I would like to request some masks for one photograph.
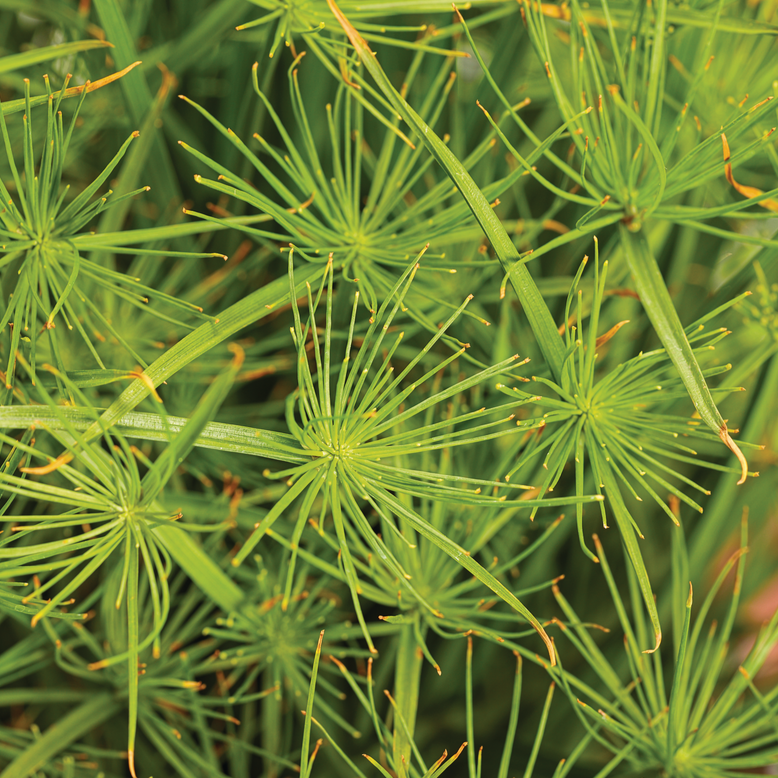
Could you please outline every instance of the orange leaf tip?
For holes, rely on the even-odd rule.
[[[737,483],[740,485],[744,483],[748,474],[748,464],[746,459],[740,448],[731,437],[724,423],[719,430],[719,436],[722,441],[732,452],[736,457],[741,466],[741,476]]]
[[[657,651],[661,644],[662,640],[662,635],[661,630],[655,634],[656,642],[654,648],[643,651],[643,653],[652,654]]]

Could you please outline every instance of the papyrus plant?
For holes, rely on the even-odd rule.
[[[91,261],[82,253],[87,249],[122,254],[206,256],[134,246],[132,239],[122,235],[95,239],[86,229],[104,210],[149,190],[145,186],[114,198],[111,191],[96,196],[140,133],[133,132],[101,173],[73,198],[63,178],[68,150],[88,88],[79,89],[80,99],[67,126],[60,106],[67,93],[67,79],[62,89],[54,94],[46,79],[45,140],[38,159],[34,148],[33,121],[43,118],[35,115],[27,81],[23,120],[23,166],[17,167],[3,108],[0,123],[5,155],[12,175],[14,195],[0,182],[0,195],[4,201],[0,230],[0,267],[3,271],[3,313],[0,330],[7,335],[6,388],[11,389],[15,372],[17,351],[26,343],[32,378],[35,382],[38,354],[44,344],[37,341],[42,334],[47,336],[50,358],[64,374],[68,368],[56,326],[76,332],[98,366],[106,367],[93,342],[110,337],[123,346],[135,363],[147,365],[95,299],[96,295],[119,296],[134,306],[135,315],[147,310],[168,321],[171,316],[148,306],[149,297],[157,298],[178,313],[203,317],[202,309],[145,286],[138,279],[123,274],[99,261]],[[165,237],[164,230],[145,237],[147,241]]]
[[[534,776],[737,778],[776,762],[774,478],[778,368],[775,345],[775,142],[772,93],[775,67],[776,4],[735,2],[472,3],[456,11],[443,1],[218,0],[1,0],[0,5],[0,95],[7,133],[1,156],[4,303],[29,329],[3,332],[0,419],[0,753],[1,778],[145,776],[199,778]],[[710,398],[731,422],[726,428],[763,476],[740,485]],[[751,508],[747,577],[732,532],[744,506]],[[81,104],[65,155],[62,151],[79,96],[117,78],[123,77]],[[137,129],[119,165],[114,154]]]
[[[464,353],[465,348],[434,360],[429,368],[423,362],[469,302],[467,298],[432,338],[400,371],[395,369],[394,358],[404,338],[401,330],[390,340],[391,330],[419,264],[415,260],[404,272],[370,321],[358,348],[354,348],[359,294],[355,293],[343,356],[333,337],[333,271],[331,262],[317,294],[308,287],[308,320],[304,326],[296,301],[292,305],[295,316],[293,335],[298,358],[298,389],[287,398],[286,419],[296,445],[288,453],[299,456],[305,463],[267,475],[287,481],[289,489],[257,525],[255,531],[232,560],[238,566],[297,498],[301,499],[291,545],[293,551],[285,597],[288,602],[294,568],[295,550],[318,497],[319,524],[331,513],[345,573],[368,646],[375,651],[359,602],[359,584],[348,535],[355,533],[397,579],[401,588],[433,615],[439,615],[371,525],[369,514],[377,515],[382,534],[392,533],[402,537],[404,525],[440,548],[525,618],[551,647],[543,627],[506,586],[476,561],[468,550],[455,543],[401,498],[407,496],[487,507],[512,504],[530,509],[541,502],[520,497],[512,485],[463,475],[435,473],[397,464],[397,460],[452,446],[462,446],[515,433],[522,427],[505,406],[485,407],[425,425],[417,423],[427,409],[521,365],[517,355],[421,398],[414,398],[417,388]],[[326,313],[323,331],[314,318],[326,288]],[[289,261],[290,289],[295,286],[291,255]],[[313,365],[305,347],[310,336],[313,348]],[[568,498],[550,500],[550,505],[569,504]],[[583,496],[575,500],[591,501],[602,498]]]

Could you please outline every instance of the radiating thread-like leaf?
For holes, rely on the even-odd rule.
[[[391,83],[367,43],[348,21],[333,0],[328,0],[330,8],[345,31],[365,66],[395,110],[415,131],[458,188],[490,241],[523,306],[539,345],[553,376],[560,378],[564,358],[564,348],[549,310],[528,270],[520,260],[519,254],[513,242],[481,191],[463,165],[437,135],[410,106]]]

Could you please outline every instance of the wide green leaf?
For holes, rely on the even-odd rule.
[[[111,42],[99,40],[83,40],[36,48],[16,54],[0,57],[0,74],[6,73],[30,67],[37,64],[55,59],[68,57],[81,52],[99,48],[112,47]]]
[[[625,225],[620,225],[621,242],[644,309],[682,380],[701,418],[720,438],[737,457],[741,467],[740,485],[744,482],[748,473],[748,466],[745,457],[736,443],[732,440],[725,422],[716,406],[668,291],[663,277],[643,232],[632,232]]]

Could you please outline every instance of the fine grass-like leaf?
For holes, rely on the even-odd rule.
[[[59,754],[71,744],[108,720],[121,706],[111,693],[94,694],[91,699],[85,701],[64,716],[44,733],[27,749],[9,764],[3,771],[6,778],[25,778],[44,767],[48,761]]]
[[[619,231],[623,250],[639,296],[649,318],[683,380],[701,418],[737,456],[741,466],[740,484],[746,481],[747,460],[732,439],[712,397],[697,361],[683,334],[683,328],[647,240],[644,223],[651,218],[677,219],[673,206],[665,201],[722,174],[710,154],[719,137],[713,136],[678,155],[680,132],[690,103],[711,61],[707,56],[720,20],[721,4],[717,5],[702,53],[695,58],[695,78],[690,77],[685,96],[687,101],[673,124],[662,119],[667,78],[666,60],[673,44],[666,33],[669,4],[663,0],[645,14],[636,15],[630,23],[631,46],[622,58],[620,45],[607,2],[603,2],[602,17],[614,55],[612,62],[606,62],[597,44],[598,31],[578,2],[572,3],[569,46],[581,55],[571,59],[571,77],[562,78],[560,60],[550,37],[546,17],[538,4],[523,0],[522,12],[531,40],[545,66],[552,92],[563,118],[573,121],[579,103],[597,95],[598,111],[575,118],[578,128],[570,136],[582,161],[586,159],[586,177],[580,174],[581,183],[592,194],[605,194],[601,204],[622,209]],[[732,118],[722,130],[725,146],[725,162],[729,165],[725,131],[753,132],[763,109],[769,104],[770,96]],[[603,142],[589,154],[589,138]],[[732,179],[730,166],[726,177]]]
[[[494,481],[453,476],[443,478],[416,468],[398,467],[392,464],[396,457],[414,455],[468,442],[496,439],[509,433],[500,418],[454,432],[448,441],[439,433],[461,421],[453,417],[440,425],[402,428],[428,409],[512,368],[517,363],[518,355],[436,392],[430,397],[412,402],[413,391],[464,352],[464,347],[406,387],[403,382],[420,361],[433,348],[468,303],[469,297],[416,357],[396,376],[391,360],[402,339],[401,331],[380,364],[376,358],[419,265],[415,261],[405,272],[376,313],[353,359],[351,352],[357,311],[358,291],[355,296],[342,368],[330,376],[334,361],[332,338],[333,271],[331,262],[317,295],[308,287],[310,321],[304,326],[294,297],[294,338],[298,354],[298,390],[287,399],[287,423],[302,451],[312,457],[308,463],[272,475],[287,482],[291,488],[255,526],[255,531],[232,560],[235,566],[242,563],[295,498],[307,492],[297,517],[298,538],[313,502],[320,492],[324,502],[322,514],[331,509],[345,572],[357,615],[370,648],[374,650],[359,603],[360,587],[351,549],[346,539],[346,519],[412,598],[434,615],[441,615],[415,588],[409,575],[370,525],[366,508],[372,508],[385,524],[387,532],[403,535],[394,521],[405,523],[465,568],[521,615],[544,638],[553,664],[552,645],[540,623],[504,583],[498,580],[465,550],[419,514],[401,497],[412,496],[490,507],[513,505],[529,508],[540,506],[543,501],[482,494],[483,488],[494,488]],[[327,286],[327,311],[322,348],[314,314]],[[462,422],[503,414],[500,406],[467,414]],[[317,370],[314,378],[305,347],[310,332]],[[289,259],[289,290],[297,287],[291,255]],[[580,495],[576,502],[602,499]],[[567,504],[552,498],[544,504]]]
[[[314,138],[315,119],[302,96],[311,71],[300,53],[289,70],[290,94],[302,139],[295,139],[259,85],[259,63],[252,68],[253,86],[284,144],[278,149],[262,135],[254,134],[263,154],[255,154],[248,143],[201,106],[182,96],[235,148],[272,191],[253,183],[185,142],[181,147],[219,176],[211,178],[198,174],[195,181],[207,188],[261,210],[273,223],[259,227],[245,226],[245,235],[261,242],[282,242],[281,253],[293,245],[297,254],[314,263],[330,257],[346,278],[354,280],[364,305],[373,312],[378,300],[393,288],[396,275],[425,244],[430,246],[424,268],[411,293],[418,303],[412,307],[414,318],[431,332],[436,331],[439,307],[455,309],[440,292],[441,275],[455,283],[457,277],[494,270],[494,263],[464,255],[453,262],[447,255],[449,247],[468,240],[481,241],[481,232],[468,207],[455,193],[446,177],[439,181],[426,147],[397,143],[399,119],[394,116],[384,132],[366,137],[369,127],[365,109],[357,98],[362,92],[340,83],[334,101],[325,108],[330,159],[326,161]],[[438,122],[456,81],[451,61],[445,61],[428,74],[423,72],[424,56],[418,53],[411,64],[404,88],[415,97],[418,82],[425,85],[418,111],[432,127]],[[495,139],[488,134],[462,162],[472,172],[487,163]],[[524,172],[519,168],[489,185],[484,194],[495,201],[512,189]],[[214,216],[187,210],[208,225],[218,221]],[[371,183],[365,196],[365,178]]]
[[[87,431],[85,438],[92,439],[99,435],[102,427],[111,425],[135,407],[157,387],[188,364],[217,345],[282,305],[290,298],[287,280],[282,278],[272,282],[247,296],[220,314],[217,321],[200,326],[168,350],[145,370],[142,376],[133,381],[100,417],[99,423],[94,422]],[[305,283],[320,276],[323,269],[308,265],[297,272],[299,284],[295,289],[304,288]]]
[[[128,680],[128,705],[129,721],[128,744],[128,764],[131,775],[136,778],[135,763],[135,744],[137,727],[138,707],[139,654],[138,603],[139,590],[138,581],[139,554],[138,549],[140,540],[134,537],[134,528],[128,526],[126,531],[130,537],[127,544],[127,561],[128,575],[126,600],[127,604],[128,642],[127,660]]]
[[[673,605],[680,634],[676,636],[677,647],[669,699],[666,703],[661,665],[647,661],[635,648],[635,636],[642,628],[640,614],[629,617],[599,540],[595,539],[605,577],[624,631],[630,681],[628,686],[591,640],[564,597],[557,590],[557,599],[573,627],[565,633],[613,696],[613,701],[596,710],[583,700],[570,699],[578,714],[600,724],[610,737],[597,739],[614,755],[608,766],[612,769],[625,759],[638,774],[658,769],[674,775],[704,776],[745,774],[751,768],[759,769],[774,760],[778,739],[774,726],[775,692],[763,698],[751,681],[778,639],[775,615],[765,626],[752,649],[735,670],[735,662],[726,664],[728,645],[738,604],[745,561],[745,545],[728,559],[711,588],[691,629],[692,588]],[[702,629],[716,596],[732,568],[736,567],[732,602],[721,626],[713,621],[706,637]],[[676,550],[680,559],[685,558],[685,547],[679,538]],[[744,544],[747,534],[744,520],[740,541]],[[642,691],[632,696],[639,677]]]
[[[778,393],[778,157],[774,119],[775,3],[475,0],[458,11],[444,0],[0,0],[1,177],[0,276],[0,396],[0,773],[14,777],[284,778],[289,775],[406,778],[486,777],[733,778],[770,771],[778,756],[774,513],[775,399]],[[721,444],[724,429],[763,475],[736,486],[742,466]],[[732,525],[745,504],[751,509],[749,539]],[[594,261],[579,260],[594,238]]]
[[[138,53],[120,3],[116,0],[95,0],[95,8],[108,38],[114,45],[114,57],[120,66],[127,65],[138,58]],[[158,133],[152,143],[150,154],[150,168],[151,184],[159,194],[161,201],[167,205],[181,201],[173,166],[167,147],[161,142],[161,138]],[[121,85],[130,113],[136,126],[140,126],[153,98],[142,69],[138,69],[122,80]]]
[[[117,166],[138,133],[133,132],[101,173],[68,203],[68,188],[62,181],[66,158],[86,89],[66,131],[60,109],[62,93],[55,97],[46,83],[49,95],[45,127],[46,138],[36,175],[33,145],[34,141],[29,82],[25,85],[27,111],[24,117],[24,159],[21,172],[16,166],[5,116],[0,114],[0,124],[6,156],[14,180],[15,198],[1,182],[0,193],[7,207],[0,217],[0,268],[5,269],[3,296],[4,311],[0,323],[0,331],[10,328],[6,384],[7,389],[13,386],[17,352],[24,347],[31,366],[31,379],[35,383],[39,334],[44,333],[49,341],[53,359],[62,373],[68,372],[62,356],[66,346],[58,334],[57,324],[64,324],[67,331],[75,331],[100,367],[105,366],[92,341],[103,337],[101,330],[114,337],[136,361],[145,366],[145,362],[96,303],[100,294],[116,295],[127,301],[136,311],[147,308],[148,296],[156,293],[136,280],[82,257],[72,240],[104,209],[123,198],[110,198],[111,192],[95,200],[95,196]],[[156,295],[179,312],[207,318],[199,308],[164,294]],[[146,191],[144,187],[124,195],[125,199]],[[180,253],[182,257],[194,258],[213,255]],[[114,251],[129,251],[119,242]],[[148,250],[133,248],[128,250],[140,254]],[[166,313],[157,314],[168,320]]]
[[[66,87],[52,95],[57,100],[78,97],[101,88],[121,79],[141,63],[140,61],[135,61],[124,68],[106,77],[93,81],[89,81],[83,85],[71,87]],[[0,105],[4,116],[27,110],[27,106],[35,107],[45,105],[51,101],[51,95],[40,95],[29,98],[23,98],[14,100],[2,101]]]
[[[35,596],[59,584],[59,589],[32,618],[33,626],[72,594],[116,553],[123,549],[123,566],[116,607],[126,604],[127,650],[91,664],[89,670],[101,670],[117,663],[123,657],[127,663],[129,712],[128,757],[130,772],[135,775],[134,758],[138,716],[140,651],[152,644],[155,656],[159,655],[159,638],[169,611],[168,573],[161,561],[169,554],[187,571],[192,571],[194,579],[216,603],[230,610],[241,604],[242,594],[202,550],[197,550],[180,527],[169,525],[182,516],[168,516],[159,504],[161,492],[198,437],[204,425],[223,402],[243,359],[239,350],[231,366],[211,385],[189,421],[141,478],[132,451],[122,438],[103,433],[113,456],[109,457],[83,440],[61,417],[60,422],[69,431],[60,438],[67,452],[43,467],[23,467],[22,473],[45,475],[58,470],[76,487],[72,491],[0,472],[0,482],[8,492],[62,504],[72,508],[46,522],[46,516],[17,516],[16,538],[27,540],[30,534],[58,527],[67,531],[75,525],[98,524],[77,536],[26,546],[21,550],[5,541],[0,542],[0,575],[5,579],[29,573],[61,571],[42,583],[35,578]],[[141,637],[139,571],[143,560],[149,596],[153,603],[153,629]],[[75,458],[87,465],[95,478],[88,478],[66,463]],[[43,456],[30,446],[23,447],[31,456]],[[43,397],[54,411],[59,410],[44,393]]]
[[[522,476],[542,457],[547,472],[540,492],[554,488],[571,458],[575,463],[577,494],[583,494],[588,464],[598,489],[603,488],[608,501],[603,506],[603,525],[607,527],[604,506],[608,505],[614,515],[649,614],[657,646],[661,640],[661,629],[654,594],[637,538],[644,539],[639,522],[626,507],[623,490],[642,501],[641,493],[647,493],[673,522],[679,522],[656,489],[668,491],[677,499],[702,513],[702,507],[683,489],[673,485],[669,478],[680,476],[668,462],[692,462],[696,451],[680,441],[688,438],[714,439],[693,421],[664,413],[662,398],[677,396],[682,385],[669,363],[672,355],[665,350],[642,353],[599,377],[596,372],[597,351],[617,335],[625,321],[598,337],[597,330],[601,315],[609,263],[600,268],[598,243],[595,247],[594,292],[587,332],[582,323],[583,293],[579,286],[587,260],[582,263],[569,293],[563,329],[570,356],[565,362],[566,372],[562,386],[533,377],[553,397],[535,396],[518,387],[498,386],[503,392],[547,409],[542,418],[548,426],[540,443],[524,441],[508,455],[515,458],[507,477]],[[695,361],[728,333],[721,329],[705,330],[712,313],[680,331]],[[579,541],[584,552],[595,562],[600,560],[585,546],[582,504],[576,506]],[[706,490],[681,474],[681,484],[706,494]],[[702,464],[719,470],[718,464],[706,462]],[[718,367],[707,374],[721,372]],[[736,304],[734,299],[726,307]]]
[[[354,19],[357,28],[366,40],[390,46],[466,57],[468,53],[458,50],[444,51],[427,43],[423,35],[428,29],[428,24],[412,25],[390,25],[386,23],[387,18],[411,14],[448,12],[451,5],[445,0],[420,0],[393,2],[382,0],[345,0],[343,7],[350,18]],[[282,40],[296,55],[295,36],[300,37],[309,47],[315,39],[324,48],[335,48],[334,44],[343,32],[334,25],[326,0],[306,0],[302,2],[288,2],[284,0],[250,0],[253,4],[267,11],[263,16],[238,26],[237,30],[241,31],[275,25],[268,55],[271,59],[278,51]],[[486,7],[504,4],[504,0],[475,0],[469,5]],[[402,33],[418,33],[417,41],[409,40]],[[335,34],[334,41],[326,34]],[[434,30],[436,38],[442,32]]]
[[[300,772],[301,778],[308,778],[316,752],[309,757],[310,735],[313,713],[315,690],[324,633],[324,629],[320,633],[314,657],[309,690],[307,699],[306,710],[302,712],[306,716],[302,742],[301,755]]]
[[[345,31],[363,63],[391,105],[424,143],[457,187],[492,245],[522,304],[552,375],[558,379],[561,374],[564,357],[564,349],[549,310],[528,270],[521,261],[517,249],[485,197],[463,165],[443,142],[413,109],[391,83],[369,46],[340,10],[333,0],[327,0],[334,15]]]

